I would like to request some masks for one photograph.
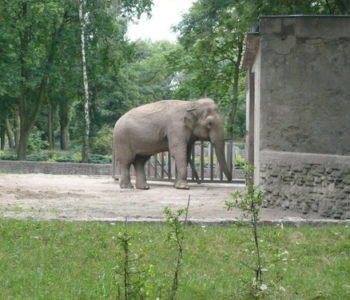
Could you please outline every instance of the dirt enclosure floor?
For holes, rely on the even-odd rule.
[[[133,189],[120,189],[118,183],[108,176],[58,175],[36,174],[27,174],[15,175],[0,175],[0,213],[1,217],[20,218],[31,218],[43,220],[67,220],[110,221],[124,221],[126,217],[131,221],[164,221],[163,211],[165,207],[175,208],[185,208],[190,195],[189,220],[193,222],[208,223],[219,223],[240,220],[242,215],[238,208],[228,212],[225,206],[225,201],[230,199],[230,194],[236,190],[243,190],[245,185],[225,184],[200,184],[192,183],[190,190],[177,190],[173,188],[172,183],[166,182],[150,182],[151,189],[146,191]],[[287,210],[263,208],[261,213],[262,221],[279,223],[308,222],[318,220],[320,216],[314,215],[305,215]]]

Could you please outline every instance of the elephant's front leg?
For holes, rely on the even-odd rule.
[[[190,165],[192,172],[192,176],[194,176],[197,182],[198,185],[199,183],[200,185],[201,181],[197,172],[194,161],[195,157],[193,156],[192,158],[192,151],[195,145],[193,144],[189,144],[187,147],[187,164],[191,164]]]
[[[171,153],[175,161],[175,162],[177,173],[175,184],[175,188],[180,189],[189,189],[189,186],[187,180],[187,148],[186,144],[180,145],[182,144],[178,144],[174,147],[171,147],[171,145],[170,145]]]

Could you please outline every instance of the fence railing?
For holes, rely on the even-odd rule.
[[[214,182],[225,182],[226,178],[221,169],[216,158],[213,145],[209,142],[196,142],[192,152],[192,162],[194,163],[188,165],[188,181]],[[151,157],[146,166],[146,174],[149,180],[174,180],[176,175],[175,161],[171,157],[168,152],[162,152]],[[232,174],[233,181],[244,180],[244,176],[243,163],[246,158],[245,143],[236,143],[228,139],[225,144],[225,154],[228,167]]]

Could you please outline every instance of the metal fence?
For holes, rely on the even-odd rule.
[[[215,155],[215,151],[213,145],[209,142],[196,142],[192,152],[193,165],[188,164],[188,181],[214,182],[227,182],[225,176],[221,170]],[[175,162],[169,153],[170,152],[163,152],[156,155],[152,156],[146,165],[146,174],[149,180],[174,180],[176,176]],[[227,164],[232,174],[233,181],[240,181],[244,180],[244,176],[243,163],[246,158],[245,143],[238,143],[228,140],[225,144],[225,151]]]

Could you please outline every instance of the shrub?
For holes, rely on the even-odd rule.
[[[244,157],[239,154],[237,154],[235,158],[235,168],[238,169],[242,169],[244,168],[246,164],[246,159],[245,161]]]
[[[40,150],[48,149],[48,142],[42,139],[42,137],[44,133],[36,127],[34,127],[29,136],[27,148],[28,154],[41,151]]]
[[[17,154],[15,152],[9,151],[0,151],[0,159],[3,160],[16,160],[17,158]]]
[[[92,141],[91,148],[91,152],[96,153],[100,155],[111,155],[112,153],[112,149],[113,129],[108,126],[103,126],[98,132],[96,136]]]
[[[90,154],[89,157],[89,163],[102,164],[107,164],[112,162],[112,156],[110,155],[91,154]]]

